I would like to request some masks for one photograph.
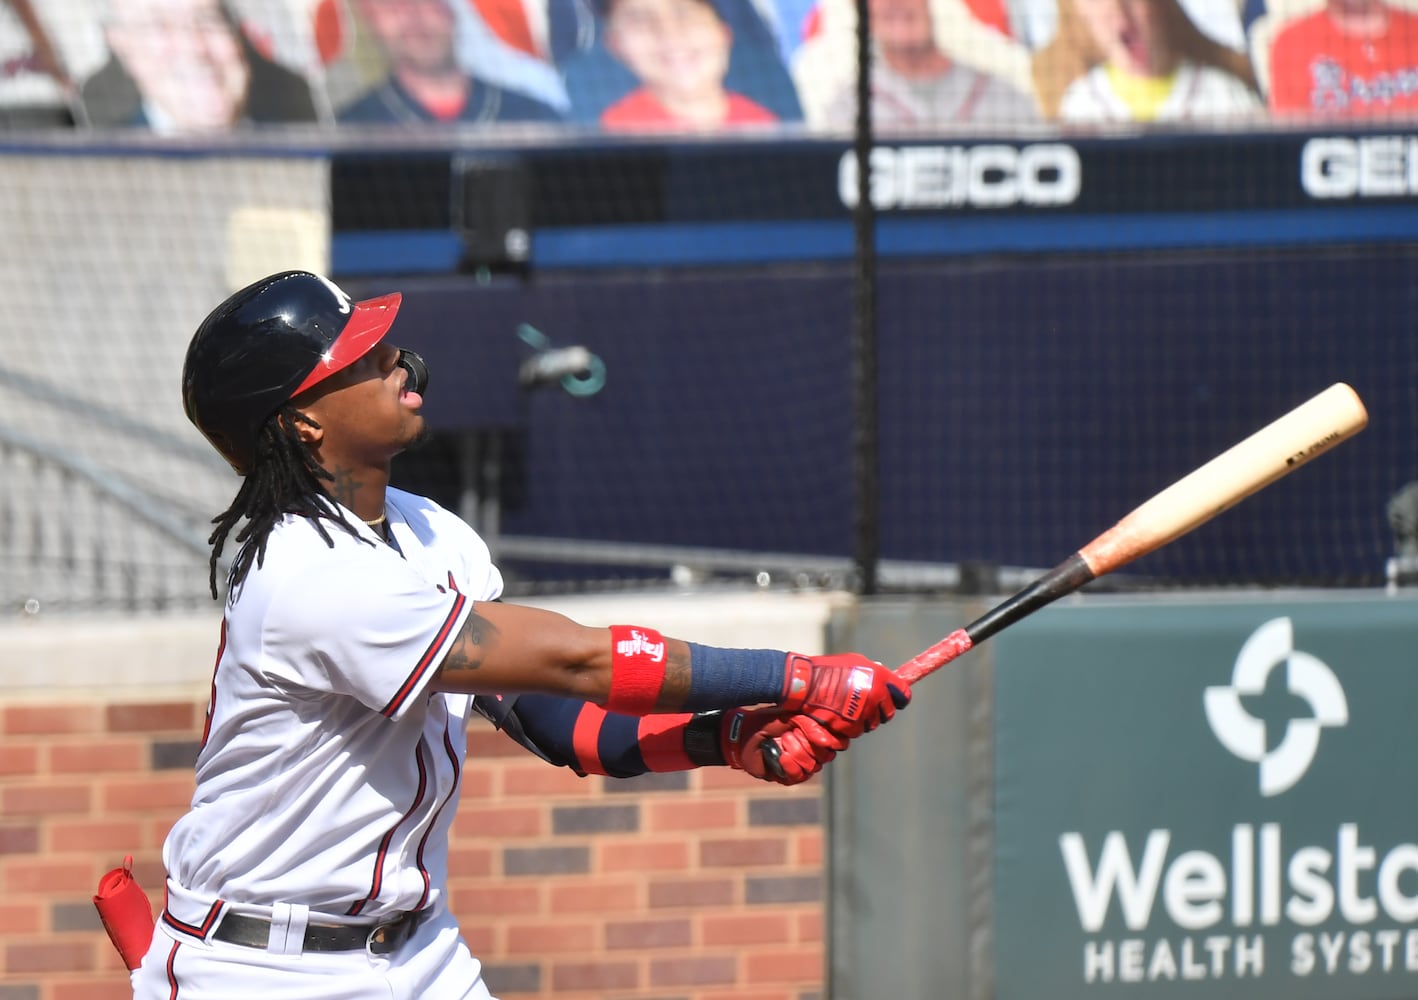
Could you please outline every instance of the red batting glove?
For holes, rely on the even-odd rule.
[[[847,740],[834,734],[809,717],[788,715],[775,708],[739,709],[725,712],[720,732],[721,746],[726,762],[733,768],[745,771],[754,777],[787,785],[799,784],[813,776],[841,750],[846,749]],[[776,765],[770,769],[762,751],[768,738],[777,746]]]
[[[787,659],[787,682],[785,699],[777,706],[780,712],[797,713],[812,719],[835,735],[847,739],[853,739],[892,719],[896,711],[909,703],[911,696],[910,686],[881,664],[854,653],[814,657],[789,652]]]

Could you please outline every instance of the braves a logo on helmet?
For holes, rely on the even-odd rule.
[[[337,300],[339,313],[348,314],[353,310],[353,298],[327,277],[320,275],[313,275],[330,290]]]

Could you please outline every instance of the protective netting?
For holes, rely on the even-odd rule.
[[[836,0],[176,0],[0,1],[0,104],[8,130],[0,171],[0,446],[1,608],[162,608],[205,600],[208,520],[229,502],[238,483],[182,417],[176,385],[183,349],[201,316],[243,282],[288,266],[322,269],[356,292],[406,292],[398,336],[430,357],[432,447],[399,460],[396,479],[465,512],[494,542],[515,588],[679,578],[839,585],[854,554],[853,345],[859,271],[854,269],[856,5]],[[1244,0],[873,0],[873,204],[876,210],[880,539],[887,586],[996,586],[1062,558],[1146,496],[1334,380],[1352,380],[1375,416],[1361,440],[1136,568],[1148,585],[1380,582],[1394,553],[1418,549],[1399,491],[1414,478],[1414,355],[1401,318],[1413,314],[1418,144],[1403,132],[1414,87],[1404,8],[1357,0],[1338,7]],[[518,370],[540,351],[584,347],[599,368],[527,385]],[[697,32],[704,47],[674,49],[678,32]]]
[[[1365,251],[1156,253],[883,263],[879,276],[881,548],[886,586],[1007,586],[1018,571],[1051,567],[1153,494],[1332,383],[1348,379],[1369,405],[1372,424],[1361,435],[1127,570],[1117,586],[1374,585],[1395,549],[1385,507],[1415,469],[1413,388],[1418,359],[1409,338],[1389,332],[1389,319],[1414,308],[1415,253],[1386,246]],[[429,356],[452,360],[454,340],[474,344],[511,336],[518,318],[532,318],[564,344],[585,344],[606,362],[605,386],[591,398],[576,398],[553,386],[524,395],[508,429],[456,419],[457,406],[443,401],[438,448],[398,460],[405,480],[454,504],[469,481],[458,447],[465,434],[499,438],[499,524],[509,554],[526,553],[525,538],[562,538],[569,557],[578,539],[671,549],[644,553],[660,570],[677,561],[720,567],[749,580],[756,565],[733,552],[798,553],[808,580],[823,564],[807,557],[851,556],[850,278],[845,267],[815,267],[546,280],[486,286],[449,282],[437,293],[449,305],[462,300],[477,329],[421,330]],[[568,565],[520,566],[533,579],[576,580]],[[464,374],[435,366],[430,401]],[[790,571],[793,561],[764,558],[757,566]]]
[[[323,222],[327,172],[319,160],[21,155],[4,158],[0,188],[0,303],[0,495],[6,528],[0,596],[6,609],[144,609],[206,602],[207,521],[231,501],[239,481],[183,416],[179,373],[188,340],[204,314],[232,289],[268,271],[290,266],[324,268],[329,255]]]

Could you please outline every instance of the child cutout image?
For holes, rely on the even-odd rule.
[[[607,50],[628,67],[640,83],[637,88],[605,109],[599,120],[604,129],[612,131],[643,130],[713,131],[730,127],[767,124],[778,120],[770,110],[725,86],[733,38],[732,31],[711,0],[606,0],[604,12]]]
[[[1418,110],[1418,15],[1375,0],[1331,0],[1321,9],[1281,26],[1270,48],[1270,108],[1281,113],[1310,113],[1355,117],[1390,114]]]
[[[1195,26],[1176,0],[1058,0],[1058,33],[1034,58],[1033,73],[1044,111],[1063,121],[1086,122],[1128,121],[1159,122],[1214,119],[1257,114],[1262,107],[1246,55],[1208,37]]]

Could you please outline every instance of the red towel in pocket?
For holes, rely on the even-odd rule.
[[[138,968],[152,940],[155,925],[150,899],[132,875],[132,855],[125,856],[124,865],[107,873],[101,878],[93,900],[109,937],[130,971]]]

